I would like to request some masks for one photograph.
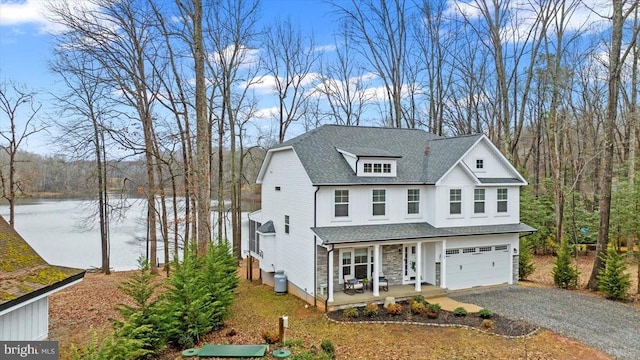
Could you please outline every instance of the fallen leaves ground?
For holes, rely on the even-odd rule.
[[[233,307],[231,318],[227,320],[225,328],[205,336],[202,343],[263,344],[261,336],[262,331],[277,331],[278,316],[288,315],[290,325],[285,339],[300,340],[308,350],[311,346],[320,347],[321,340],[328,339],[336,346],[337,359],[488,359],[609,359],[607,355],[580,343],[545,330],[539,332],[529,338],[508,339],[467,329],[391,324],[335,324],[326,319],[323,313],[290,295],[276,296],[272,288],[247,281],[241,281],[236,302]],[[96,273],[87,274],[84,281],[51,296],[50,301],[50,339],[59,341],[61,359],[69,359],[71,344],[82,345],[89,341],[91,331],[95,330],[100,338],[110,329],[109,319],[117,317],[116,305],[126,300],[117,288],[118,284],[128,276],[129,272],[118,272],[108,276]],[[551,285],[550,272],[553,266],[553,258],[537,256],[536,261],[537,271],[531,276],[529,284],[544,286]],[[579,259],[582,285],[588,279],[592,258]],[[161,359],[180,359],[180,351],[166,351]]]

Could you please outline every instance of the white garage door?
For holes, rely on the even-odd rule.
[[[498,246],[475,247],[455,248],[446,250],[446,284],[448,289],[459,289],[480,286],[508,283],[511,277],[510,268],[509,245],[496,245]]]

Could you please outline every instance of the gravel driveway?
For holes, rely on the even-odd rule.
[[[596,296],[554,288],[539,288],[515,286],[476,290],[448,294],[450,298],[463,302],[473,303],[491,310],[501,315],[514,319],[520,319],[576,340],[614,356],[618,359],[640,359],[640,309],[627,305],[603,299]]]

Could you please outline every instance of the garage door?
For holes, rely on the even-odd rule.
[[[510,266],[509,245],[496,245],[498,246],[475,247],[455,248],[446,250],[446,284],[448,289],[456,289],[469,288],[475,286],[484,286],[504,283],[508,283],[511,277]]]

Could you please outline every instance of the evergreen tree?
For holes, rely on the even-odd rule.
[[[520,239],[520,243],[519,250],[520,248],[519,263],[519,280],[525,280],[528,276],[532,274],[535,269],[535,265],[533,263],[533,257],[531,247],[529,240],[524,238]]]
[[[600,273],[598,277],[598,289],[605,294],[608,299],[617,300],[622,300],[626,299],[631,285],[630,280],[630,275],[625,272],[627,266],[623,257],[623,256],[618,253],[615,246],[610,242],[606,253],[606,257],[602,260],[605,262],[605,267]]]
[[[113,322],[116,338],[120,337],[138,341],[143,345],[138,347],[146,352],[142,355],[132,356],[129,358],[151,358],[156,356],[164,347],[166,343],[165,332],[163,328],[165,321],[159,312],[158,301],[156,297],[156,290],[159,285],[155,275],[151,274],[148,266],[148,262],[143,259],[139,259],[139,265],[140,271],[133,274],[117,287],[133,301],[133,305],[120,304],[117,309],[124,321],[116,320]]]
[[[577,287],[578,275],[579,273],[576,266],[572,264],[571,253],[571,247],[567,241],[564,241],[558,250],[556,262],[553,269],[553,274],[554,284],[559,287],[566,289],[574,289]]]

